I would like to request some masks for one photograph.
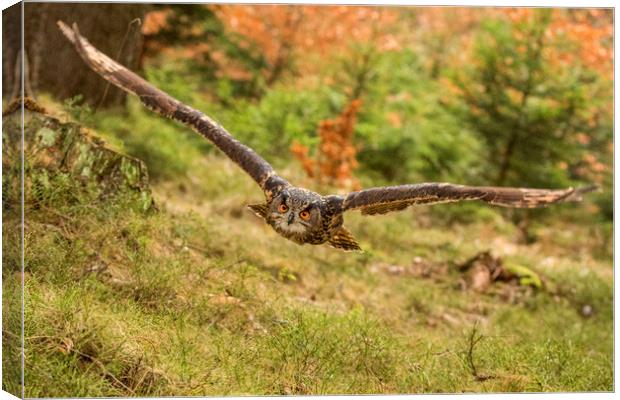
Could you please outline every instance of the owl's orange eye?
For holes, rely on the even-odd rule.
[[[283,213],[287,211],[288,210],[288,206],[284,204],[281,204],[278,209],[279,211],[279,212]]]
[[[299,216],[304,220],[306,220],[306,221],[310,219],[310,214],[309,212],[304,210],[305,211],[300,212]]]

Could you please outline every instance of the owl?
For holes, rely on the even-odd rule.
[[[188,126],[211,142],[251,177],[264,192],[265,201],[247,206],[280,235],[298,244],[329,245],[341,250],[360,250],[359,244],[350,232],[343,226],[345,212],[358,210],[364,215],[374,215],[403,210],[412,205],[476,200],[499,206],[522,208],[544,207],[551,204],[566,201],[579,201],[583,193],[593,190],[594,186],[575,189],[544,189],[468,186],[445,183],[423,183],[371,188],[350,193],[346,195],[322,195],[291,184],[275,172],[271,165],[253,150],[238,141],[221,126],[206,115],[182,103],[149,83],[102,53],[81,36],[75,23],[72,28],[58,20],[59,28],[76,49],[79,55],[90,68],[112,84],[138,97],[145,106],[165,117],[176,120]]]

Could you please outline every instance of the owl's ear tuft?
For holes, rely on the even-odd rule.
[[[362,250],[356,240],[350,232],[344,227],[340,227],[331,237],[328,242],[332,247],[340,249],[347,251],[360,251]]]
[[[247,206],[247,207],[251,209],[253,213],[262,218],[265,219],[267,218],[268,209],[268,205],[266,203],[263,203],[259,204],[251,204]]]

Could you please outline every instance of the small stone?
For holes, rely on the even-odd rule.
[[[232,296],[226,295],[217,295],[210,298],[209,302],[213,304],[220,305],[229,305],[240,304],[241,300]]]
[[[394,275],[400,275],[404,273],[405,272],[405,268],[403,266],[395,265],[391,265],[387,267],[387,272]]]
[[[582,316],[587,317],[588,317],[592,316],[594,311],[592,306],[588,305],[584,305],[581,310],[581,312]]]

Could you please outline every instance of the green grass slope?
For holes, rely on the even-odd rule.
[[[494,210],[484,211],[475,223],[445,223],[437,214],[451,208],[415,208],[382,217],[363,217],[355,212],[346,216],[346,223],[366,251],[348,254],[325,246],[300,246],[283,239],[244,207],[263,198],[261,191],[235,165],[216,154],[190,158],[188,173],[152,183],[157,210],[143,212],[122,195],[91,203],[68,202],[59,197],[26,210],[25,363],[26,397],[39,397],[392,393],[423,393],[541,391],[613,391],[612,265],[609,242],[599,226],[558,221],[536,227],[537,241],[521,245],[517,228]],[[542,289],[497,281],[484,291],[473,290],[458,266],[476,254],[487,249],[506,262],[535,272],[544,281]],[[6,245],[4,249],[3,293],[19,293],[19,248]],[[5,238],[18,235],[19,218],[9,212],[3,220]],[[3,320],[3,337],[19,334],[19,321],[7,314]],[[311,185],[294,166],[281,172],[295,183]],[[16,374],[15,365],[4,359],[4,374]]]

